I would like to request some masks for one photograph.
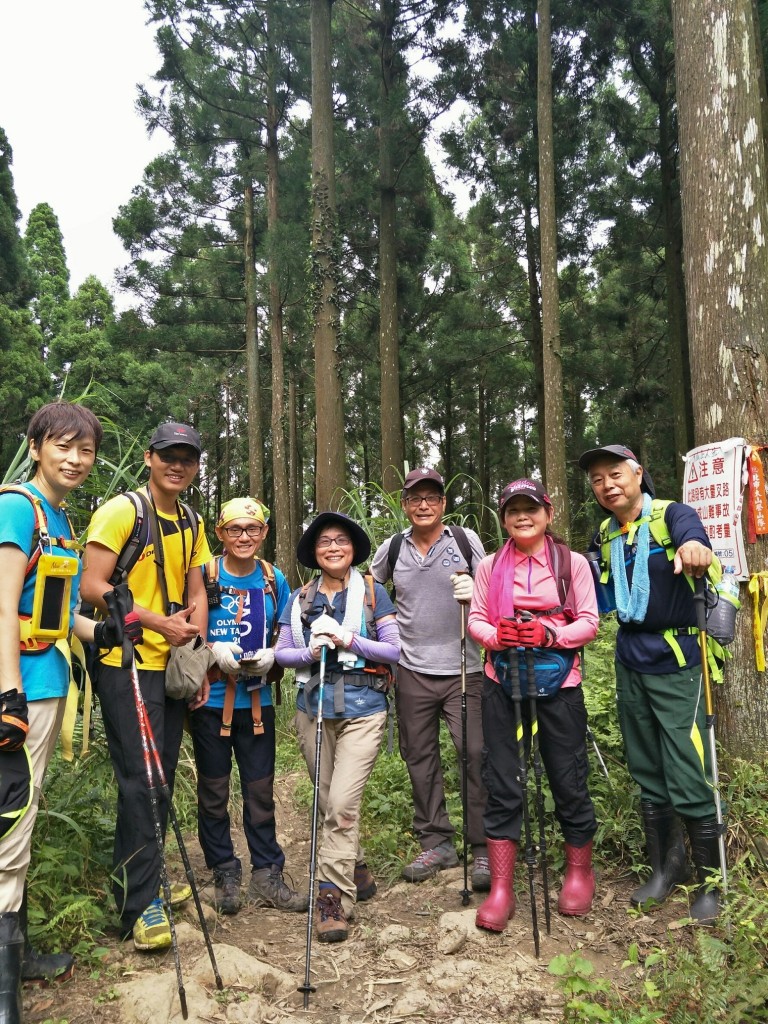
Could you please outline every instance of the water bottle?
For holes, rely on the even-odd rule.
[[[714,586],[718,601],[709,611],[707,619],[707,629],[710,635],[721,644],[725,646],[733,642],[735,635],[736,614],[740,608],[739,591],[739,583],[736,577],[735,566],[728,565],[723,568],[722,580]]]
[[[587,551],[585,556],[591,569],[599,613],[606,614],[616,610],[613,582],[609,575],[608,583],[602,583],[600,579],[601,573],[600,561],[601,555],[599,551]]]

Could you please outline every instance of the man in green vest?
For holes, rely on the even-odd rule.
[[[713,559],[710,541],[697,513],[685,503],[657,501],[651,479],[628,446],[616,444],[587,451],[579,458],[599,505],[611,515],[604,521],[592,547],[600,550],[603,571],[609,561],[609,584],[613,588],[619,624],[615,658],[618,715],[629,769],[641,792],[641,807],[652,874],[648,882],[633,893],[630,901],[644,908],[664,901],[676,885],[687,882],[689,873],[679,818],[685,821],[700,885],[691,906],[691,916],[704,924],[715,919],[719,912],[718,896],[707,881],[719,868],[719,827],[715,812],[708,747],[702,742],[706,721],[692,580],[705,575]]]

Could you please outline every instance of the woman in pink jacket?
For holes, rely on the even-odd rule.
[[[492,931],[503,931],[515,908],[513,875],[521,829],[524,794],[520,781],[515,702],[519,675],[523,723],[530,722],[527,678],[528,648],[533,648],[537,697],[536,703],[540,749],[565,842],[566,873],[557,908],[562,915],[582,916],[590,912],[595,886],[592,864],[592,839],[597,828],[593,804],[587,786],[586,712],[582,693],[579,649],[595,637],[599,623],[590,567],[584,557],[570,550],[551,533],[553,506],[541,483],[523,478],[507,485],[500,498],[499,516],[509,538],[499,552],[484,559],[478,566],[468,624],[469,633],[486,651],[482,714],[485,745],[483,779],[489,793],[484,819],[491,873],[491,892],[476,913],[476,925]]]

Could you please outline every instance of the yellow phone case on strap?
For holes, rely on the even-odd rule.
[[[44,552],[38,560],[33,602],[30,633],[34,639],[54,640],[66,638],[69,631],[70,618],[69,614],[72,580],[78,574],[79,562],[77,558]]]

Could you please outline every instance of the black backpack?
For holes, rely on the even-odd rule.
[[[137,491],[128,491],[123,495],[133,502],[135,514],[134,526],[130,536],[119,553],[115,569],[109,581],[114,586],[126,579],[142,554],[153,535],[152,524],[152,510],[146,495]],[[196,512],[186,503],[179,501],[179,505],[190,526],[192,534],[192,552],[194,552],[199,532],[199,519]]]

